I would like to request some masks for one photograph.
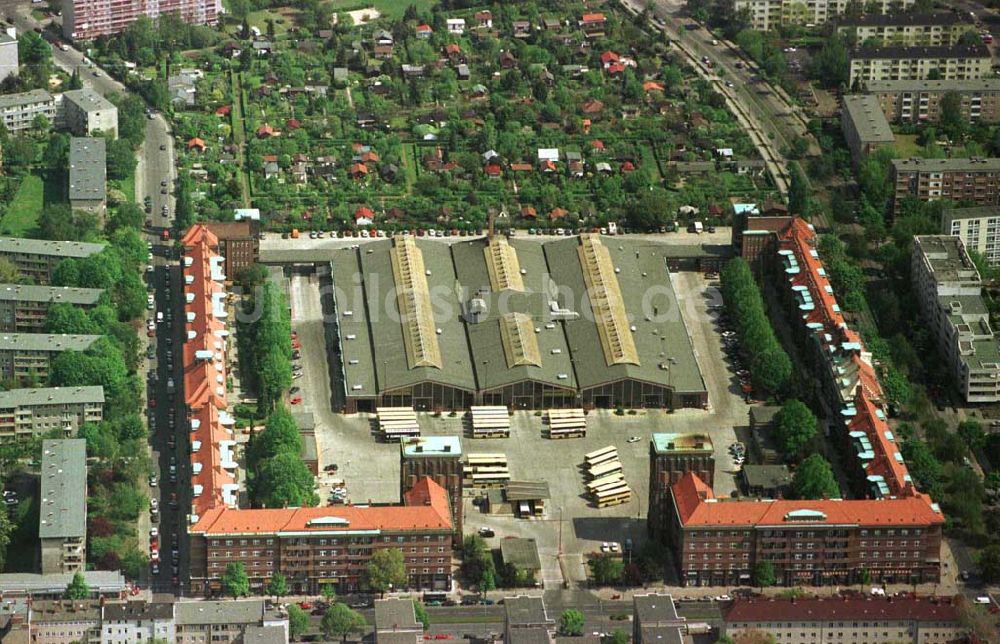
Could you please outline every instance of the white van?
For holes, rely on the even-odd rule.
[[[157,323],[161,323],[163,320],[163,313],[162,311],[158,311],[156,315],[156,317]]]

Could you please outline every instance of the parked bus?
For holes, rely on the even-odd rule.
[[[608,446],[585,455],[585,463],[589,465],[601,458],[606,456],[609,454],[617,454],[617,448],[613,446]]]
[[[595,493],[595,500],[597,507],[601,508],[629,502],[631,499],[631,491],[629,487],[623,484],[619,487]]]
[[[615,460],[593,467],[589,469],[589,474],[592,479],[599,479],[615,473],[622,473],[622,466],[619,460],[615,459]]]

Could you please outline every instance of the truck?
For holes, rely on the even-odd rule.
[[[301,236],[298,229],[294,229],[291,231],[291,235],[290,235],[292,239],[297,239]]]

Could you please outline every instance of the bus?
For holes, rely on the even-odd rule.
[[[624,481],[624,477],[622,473],[619,472],[596,479],[591,481],[586,484],[587,488],[592,491],[602,486],[612,483]]]
[[[631,491],[629,487],[623,484],[621,486],[595,493],[595,504],[600,508],[626,503],[631,500]]]
[[[507,462],[507,458],[505,454],[493,454],[483,453],[481,454],[469,454],[467,458],[467,463],[469,467],[486,466],[506,466]]]
[[[617,448],[613,446],[608,446],[585,455],[585,462],[588,467],[610,460],[611,457],[617,458]]]
[[[599,479],[615,473],[622,473],[622,466],[619,460],[615,459],[615,460],[598,465],[590,468],[588,472],[592,480],[593,479]]]

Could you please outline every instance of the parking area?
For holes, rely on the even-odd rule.
[[[716,319],[721,299],[716,288],[701,273],[685,272],[671,276],[700,368],[709,391],[709,410],[685,409],[670,413],[660,410],[641,410],[620,417],[610,410],[592,410],[587,417],[587,434],[584,438],[553,440],[544,437],[542,418],[529,411],[514,413],[508,439],[474,439],[464,436],[463,418],[418,414],[422,434],[460,436],[464,453],[506,453],[513,480],[547,480],[551,491],[544,518],[530,520],[484,514],[472,503],[473,493],[465,495],[465,532],[474,532],[485,525],[497,533],[491,542],[509,535],[535,538],[543,566],[539,580],[547,587],[573,586],[586,580],[586,557],[600,549],[602,543],[630,539],[638,549],[645,538],[648,501],[650,436],[655,432],[706,433],[712,437],[716,452],[715,494],[729,497],[736,489],[734,466],[728,448],[736,439],[734,428],[747,426],[749,406],[743,400],[738,379],[726,359]],[[331,371],[325,339],[319,277],[305,273],[291,276],[292,325],[301,343],[302,375],[293,382],[302,398],[295,411],[309,411],[314,415],[320,471],[320,493],[324,503],[329,497],[333,479],[345,481],[348,503],[397,503],[400,498],[400,445],[382,442],[373,432],[373,417],[366,414],[345,416],[331,411]],[[587,498],[582,467],[585,454],[608,445],[617,446],[625,477],[634,494],[631,502],[598,510]],[[335,473],[323,471],[331,464],[338,465]]]

